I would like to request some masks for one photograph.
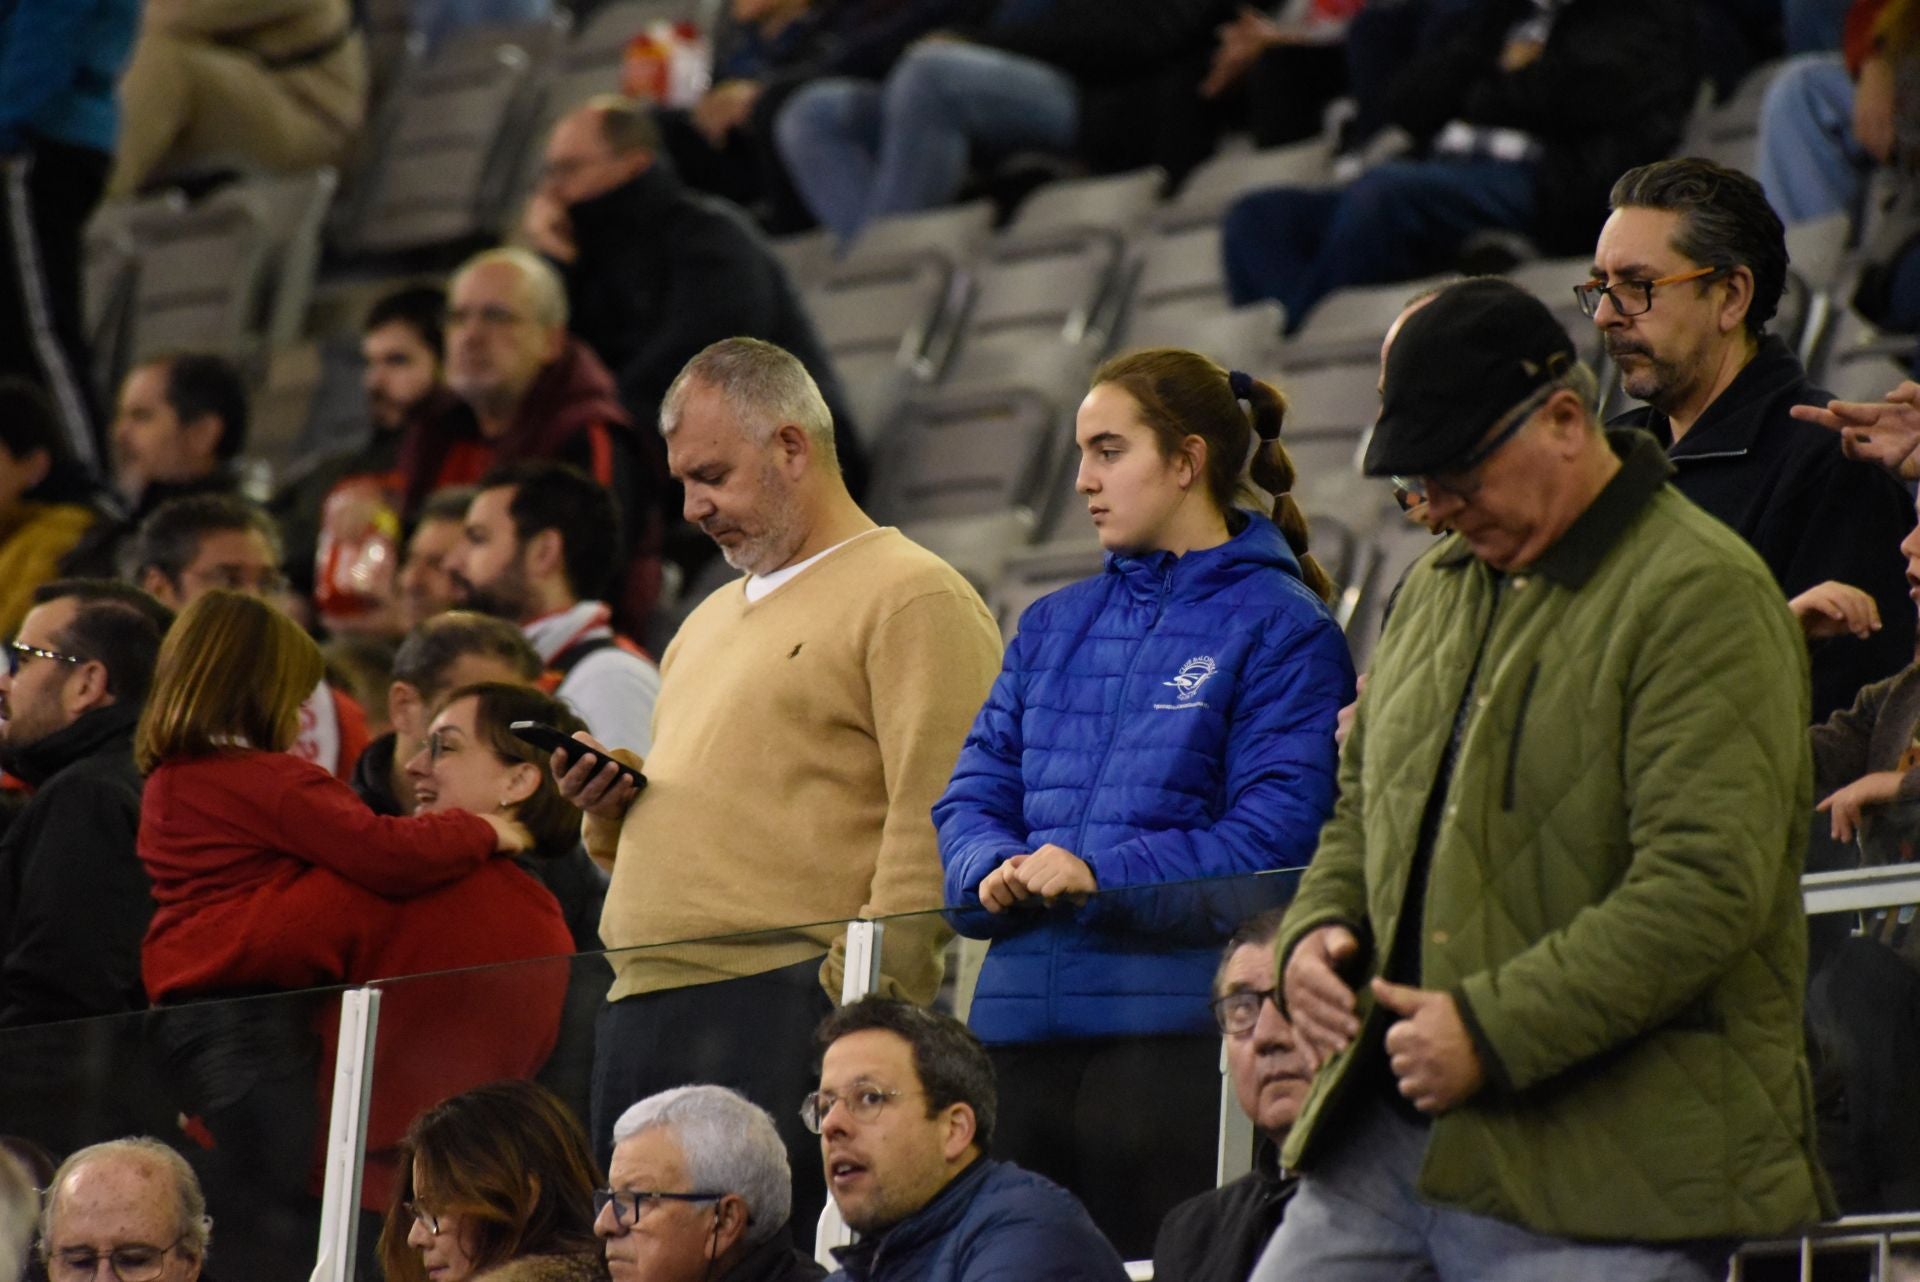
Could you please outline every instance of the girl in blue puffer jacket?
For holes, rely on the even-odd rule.
[[[1307,522],[1290,495],[1295,473],[1279,435],[1286,404],[1275,388],[1187,351],[1158,349],[1121,356],[1100,369],[1077,415],[1078,483],[1107,555],[1103,573],[1050,594],[1028,609],[935,813],[951,915],[964,934],[991,939],[969,1020],[995,1057],[1001,1100],[999,1155],[1051,1176],[1079,1194],[1126,1257],[1147,1255],[1160,1217],[1177,1201],[1210,1185],[1219,1091],[1218,1040],[1208,1008],[1217,953],[1239,918],[1271,904],[1292,883],[1246,875],[1305,865],[1335,798],[1337,710],[1355,696],[1346,640],[1326,605],[1334,588],[1307,550]],[[1250,479],[1276,496],[1272,519],[1237,506]]]

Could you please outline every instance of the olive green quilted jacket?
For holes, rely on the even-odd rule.
[[[1815,1158],[1801,1019],[1807,945],[1798,883],[1811,798],[1807,657],[1799,632],[1765,566],[1735,535],[1665,484],[1668,465],[1651,437],[1614,433],[1623,469],[1542,559],[1502,580],[1450,535],[1423,557],[1403,585],[1340,765],[1341,796],[1284,924],[1278,957],[1315,926],[1344,921],[1372,945],[1367,974],[1385,971],[1422,817],[1478,647],[1486,647],[1434,846],[1421,932],[1421,986],[1453,992],[1479,1048],[1489,1083],[1474,1099],[1434,1120],[1419,1185],[1424,1198],[1564,1237],[1651,1240],[1776,1234],[1817,1219],[1831,1199]],[[1321,1072],[1283,1157],[1310,1174],[1317,1154],[1338,1143],[1344,1093],[1379,1089],[1360,1057],[1378,1055],[1387,1020],[1362,987],[1362,1035]]]

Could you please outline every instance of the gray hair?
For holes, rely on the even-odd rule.
[[[545,329],[566,328],[569,318],[565,285],[555,268],[543,258],[523,248],[510,246],[486,250],[471,257],[456,270],[449,284],[449,297],[455,292],[461,279],[476,269],[497,264],[509,265],[517,271],[529,293],[533,320]]]
[[[753,338],[737,337],[713,343],[692,358],[673,381],[662,402],[659,427],[663,436],[671,436],[678,428],[686,399],[695,384],[718,392],[739,421],[744,434],[756,445],[766,445],[782,425],[795,424],[807,434],[816,454],[838,468],[831,413],[815,381],[798,358],[777,345]]]
[[[0,1149],[0,1282],[14,1282],[24,1276],[34,1232],[38,1200],[31,1178],[20,1162],[4,1149]]]
[[[688,1179],[694,1191],[721,1191],[738,1195],[746,1202],[749,1220],[744,1239],[751,1246],[766,1240],[788,1221],[791,1208],[791,1176],[786,1150],[768,1113],[732,1090],[714,1085],[689,1085],[662,1091],[630,1106],[614,1124],[613,1141],[617,1145],[649,1129],[664,1128],[672,1134],[682,1150]]]
[[[204,1261],[209,1249],[213,1226],[198,1179],[184,1158],[175,1150],[151,1137],[131,1137],[87,1146],[71,1154],[56,1171],[48,1187],[40,1221],[40,1253],[44,1263],[50,1256],[53,1227],[63,1186],[70,1176],[84,1166],[98,1161],[119,1160],[158,1168],[171,1178],[176,1197],[176,1235],[184,1240],[180,1244],[197,1259]]]

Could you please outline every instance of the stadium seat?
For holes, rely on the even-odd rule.
[[[1176,195],[1167,203],[1155,221],[1164,228],[1218,222],[1238,198],[1252,191],[1277,186],[1331,186],[1331,147],[1325,139],[1314,140],[1255,152],[1223,152],[1196,168]]]
[[[844,265],[828,279],[806,291],[804,303],[848,395],[865,443],[872,447],[911,384],[946,305],[952,285],[949,271],[937,257],[928,256],[863,267]]]
[[[384,127],[375,133],[352,200],[334,234],[348,252],[391,253],[440,246],[486,235],[495,229],[513,177],[525,155],[523,130],[538,90],[532,80],[556,45],[558,26],[517,31],[516,38],[492,31],[467,32],[426,61],[403,69]]]
[[[1204,223],[1154,233],[1138,243],[1134,252],[1135,272],[1132,300],[1134,308],[1154,308],[1177,302],[1195,301],[1218,307],[1228,303],[1221,252],[1221,230],[1217,223]]]
[[[1261,301],[1238,308],[1179,301],[1143,308],[1136,299],[1121,341],[1115,345],[1116,352],[1149,347],[1178,347],[1200,352],[1228,369],[1240,369],[1272,382],[1284,382],[1279,375],[1283,310],[1277,302]]]
[[[244,361],[260,346],[252,325],[257,298],[264,292],[273,239],[268,216],[261,202],[243,191],[217,203],[210,201],[195,207],[177,203],[144,202],[128,214],[126,225],[139,259],[132,292],[130,360],[136,362],[170,351],[204,350]]]
[[[1030,515],[1042,493],[1060,423],[1058,406],[1050,397],[1018,387],[980,390],[952,389],[923,393],[909,400],[877,450],[867,504],[876,519],[902,525],[960,517],[981,517],[1024,508]]]
[[[1402,517],[1387,523],[1372,537],[1357,606],[1346,623],[1346,632],[1356,669],[1364,672],[1383,629],[1388,605],[1394,592],[1414,562],[1434,545],[1435,537],[1425,529]]]
[[[823,228],[776,238],[770,242],[775,257],[779,259],[792,285],[797,289],[804,289],[824,279],[832,270],[835,260],[833,238]]]
[[[970,269],[961,340],[963,344],[982,337],[1020,333],[1031,339],[1057,338],[1098,348],[1111,328],[1118,304],[1120,241],[1104,233],[1069,232],[1041,240],[996,243],[977,258]]]
[[[1505,274],[1508,279],[1541,299],[1573,339],[1583,361],[1596,366],[1602,355],[1601,335],[1597,326],[1582,310],[1574,291],[1575,287],[1591,278],[1591,258],[1568,257],[1551,259],[1538,259],[1523,263]]]
[[[1133,233],[1154,211],[1167,178],[1165,172],[1157,167],[1148,167],[1116,175],[1062,180],[1041,185],[1017,208],[1007,228],[1006,235],[1016,240],[1068,232],[1103,231],[1123,238]]]
[[[1034,548],[1017,554],[1007,560],[987,599],[1009,644],[1017,632],[1020,617],[1029,606],[1047,594],[1099,572],[1103,567],[1104,554],[1097,544],[1089,540],[1085,545],[1065,547],[1055,546]]]
[[[1286,346],[1286,359],[1292,367],[1339,363],[1362,359],[1377,360],[1380,346],[1390,325],[1413,295],[1458,278],[1445,275],[1419,280],[1380,285],[1348,287],[1327,295],[1311,312]]]
[[[892,262],[902,258],[936,257],[952,270],[967,262],[990,236],[994,209],[989,201],[981,200],[930,210],[886,216],[867,223],[858,240],[846,250],[841,265],[849,267]]]
[[[263,288],[255,303],[250,328],[268,350],[294,343],[303,333],[320,260],[322,230],[339,185],[339,171],[325,167],[297,174],[253,177],[209,195],[206,205],[216,207],[243,200],[266,216],[269,240]]]

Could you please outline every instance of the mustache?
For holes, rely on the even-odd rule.
[[[1643,344],[1631,340],[1609,337],[1602,341],[1609,356],[1617,358],[1622,355],[1633,355],[1652,356],[1651,350]]]

